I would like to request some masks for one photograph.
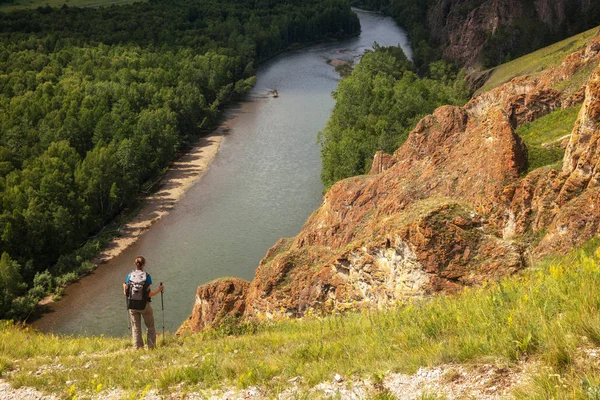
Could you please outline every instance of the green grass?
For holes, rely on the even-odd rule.
[[[579,90],[586,83],[594,69],[599,65],[592,63],[585,67],[580,69],[576,72],[567,80],[559,82],[552,87],[561,92],[565,95],[569,95],[573,94]]]
[[[563,138],[571,133],[577,118],[581,106],[577,106],[563,110],[557,110],[530,123],[525,124],[518,128],[517,132],[526,144],[528,151],[528,172],[543,166],[552,165],[557,165],[563,158],[565,150],[560,147]]]
[[[304,389],[332,378],[335,373],[354,378],[380,376],[387,371],[414,373],[418,368],[449,363],[491,363],[509,365],[526,360],[536,361],[535,379],[520,390],[518,398],[583,398],[600,387],[600,365],[584,358],[584,350],[600,347],[600,281],[599,238],[568,255],[544,260],[520,275],[476,288],[467,289],[455,296],[443,296],[410,302],[387,311],[354,313],[242,326],[238,331],[247,333],[228,337],[220,330],[176,338],[168,336],[166,344],[151,352],[132,350],[128,339],[62,337],[41,334],[4,323],[0,328],[0,371],[14,386],[32,386],[44,391],[52,390],[65,397],[88,395],[118,387],[134,397],[153,388],[166,395],[177,387],[185,391],[197,391],[222,386],[245,387],[257,384],[273,394],[287,387],[289,378],[301,376],[300,387]],[[388,398],[389,393],[372,394],[381,399]]]
[[[541,72],[548,67],[559,65],[566,56],[584,47],[587,42],[597,36],[599,31],[597,27],[584,32],[511,61],[494,68],[491,76],[478,92],[484,92],[492,89],[518,76],[527,75],[534,75]]]
[[[90,7],[114,4],[130,4],[135,2],[146,1],[148,0],[13,0],[13,3],[0,3],[0,12],[7,12],[22,9],[28,9],[40,7],[44,7],[48,5],[52,7],[59,7],[66,5],[69,7]]]

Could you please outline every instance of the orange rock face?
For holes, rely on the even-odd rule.
[[[241,279],[233,278],[227,278],[214,281],[201,286],[197,289],[196,299],[192,314],[189,318],[183,325],[180,330],[190,329],[194,332],[198,332],[206,327],[218,325],[226,318],[231,317],[240,317],[244,314],[245,308],[245,297],[248,286],[248,282]]]
[[[393,166],[396,162],[395,158],[391,155],[387,154],[382,151],[378,151],[375,155],[371,169],[369,173],[371,175],[378,174],[388,169]]]
[[[509,207],[509,212],[518,223],[515,232],[520,234],[530,231],[536,233],[545,233],[540,242],[534,249],[535,253],[540,255],[556,252],[564,252],[600,233],[600,67],[598,67],[589,79],[585,92],[585,100],[567,146],[561,171],[552,170],[535,172],[523,180],[517,188]]]
[[[407,298],[438,292],[453,292],[465,286],[511,274],[526,266],[525,251],[531,251],[534,256],[566,250],[600,233],[600,66],[595,71],[578,97],[567,96],[553,89],[557,83],[570,77],[581,68],[600,61],[600,38],[567,58],[562,64],[535,77],[521,77],[474,98],[464,107],[442,107],[420,121],[407,140],[393,155],[377,154],[370,175],[346,179],[335,184],[324,197],[322,205],[309,219],[297,237],[278,241],[261,262],[251,283],[235,280],[218,281],[200,287],[189,326],[195,331],[219,322],[226,315],[243,315],[247,318],[268,318],[300,316],[308,312],[328,312],[360,307],[384,307]],[[562,171],[540,168],[522,178],[527,162],[527,149],[515,131],[516,127],[568,104],[582,101],[583,105],[566,150]]]
[[[438,109],[433,114],[421,120],[406,142],[394,155],[397,164],[375,177],[348,179],[333,186],[326,196],[320,209],[309,220],[303,230],[295,239],[292,248],[301,248],[307,246],[323,246],[340,247],[366,235],[378,227],[382,220],[402,211],[416,203],[429,198],[448,198],[469,203],[475,212],[485,211],[493,205],[489,202],[498,196],[505,182],[517,179],[520,170],[524,168],[526,163],[524,146],[512,128],[508,119],[500,108],[492,110],[483,117],[471,116],[463,108],[446,106]]]
[[[523,266],[518,247],[503,241],[485,231],[483,221],[465,206],[454,202],[435,199],[423,201],[381,221],[373,221],[369,224],[368,235],[353,241],[348,245],[335,248],[311,245],[282,252],[271,261],[261,263],[248,291],[247,316],[299,316],[310,310],[325,312],[360,307],[384,307],[412,296],[418,296],[443,290],[450,291],[494,277],[514,272]]]

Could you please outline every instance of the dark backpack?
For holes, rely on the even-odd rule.
[[[127,309],[142,310],[147,306],[150,291],[148,283],[146,282],[147,278],[146,272],[141,270],[135,270],[130,273],[129,280],[126,286],[127,304]]]

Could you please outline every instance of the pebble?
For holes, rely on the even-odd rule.
[[[0,399],[5,400],[60,400],[54,396],[48,396],[32,388],[23,387],[16,389],[12,388],[9,383],[4,380],[0,379]]]
[[[497,368],[491,365],[483,365],[470,369],[459,365],[446,365],[435,368],[421,368],[414,375],[399,374],[388,371],[384,374],[383,388],[396,398],[406,400],[420,399],[426,393],[437,393],[448,399],[476,398],[480,400],[498,399],[507,394],[507,390],[516,385],[527,375],[523,367],[510,370]],[[258,387],[250,387],[243,389],[227,387],[194,393],[184,392],[186,400],[210,399],[215,400],[243,400],[247,399],[260,400],[274,399],[285,400],[297,399],[299,395],[304,395],[308,398],[323,398],[332,397],[347,400],[359,400],[372,397],[382,390],[381,383],[376,384],[368,380],[344,378],[337,372],[331,381],[321,383],[307,390],[299,390],[298,383],[303,379],[300,375],[287,380],[290,386],[275,396],[268,396]],[[0,379],[0,400],[59,400],[57,396],[48,396],[32,388],[22,387],[14,390],[6,380]],[[101,393],[92,396],[91,400],[116,400],[126,397],[127,392],[116,388],[108,388]],[[152,389],[143,400],[180,399],[183,394],[181,384],[167,398]],[[448,374],[461,377],[459,379],[448,381]],[[67,384],[76,383],[70,379]],[[347,384],[341,385],[345,380]]]

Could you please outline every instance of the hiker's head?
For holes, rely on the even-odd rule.
[[[136,269],[141,270],[142,270],[145,265],[146,262],[144,257],[143,256],[139,256],[135,259],[134,263],[136,267]]]

